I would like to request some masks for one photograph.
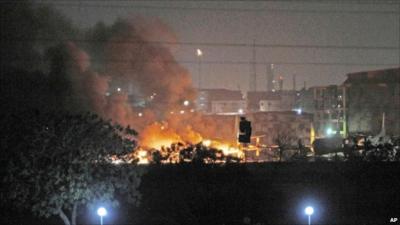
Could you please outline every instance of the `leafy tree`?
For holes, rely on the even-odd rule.
[[[110,157],[120,157],[129,153],[134,149],[136,143],[134,139],[136,132],[129,128],[124,128],[118,125],[114,125],[109,121],[105,121],[93,114],[73,115],[60,113],[56,114],[52,113],[42,114],[37,113],[28,118],[21,118],[25,121],[29,119],[29,123],[23,122],[23,129],[17,129],[13,131],[25,134],[12,150],[8,149],[8,162],[4,180],[8,188],[8,196],[12,203],[19,207],[28,207],[35,215],[47,217],[54,215],[60,217],[66,225],[75,225],[79,207],[90,206],[100,203],[118,206],[117,195],[121,194],[132,203],[138,203],[140,196],[138,189],[142,172],[128,165],[116,165],[111,163]],[[6,143],[11,140],[15,141],[12,133],[2,139],[2,145],[8,147],[12,146]]]

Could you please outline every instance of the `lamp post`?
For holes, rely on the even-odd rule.
[[[305,214],[308,215],[308,225],[311,225],[311,215],[312,215],[314,211],[313,207],[309,206],[305,208]]]
[[[198,89],[201,89],[201,59],[203,54],[201,49],[197,49],[196,52],[198,59]]]
[[[107,211],[104,207],[100,207],[99,209],[98,207],[97,213],[100,217],[100,225],[103,225],[103,217],[107,215]]]

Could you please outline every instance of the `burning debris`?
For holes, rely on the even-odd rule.
[[[217,147],[206,146],[204,142],[202,142],[195,144],[188,144],[181,142],[176,142],[169,145],[164,145],[159,149],[144,149],[140,147],[133,156],[134,158],[138,160],[138,164],[165,164],[188,163],[206,164],[211,163],[219,163],[242,162],[244,154],[238,148],[230,147],[225,149],[222,145],[221,148]]]
[[[235,139],[233,122],[229,124],[203,115],[195,110],[196,91],[192,84],[191,77],[188,71],[176,62],[173,56],[171,46],[160,44],[165,42],[172,43],[176,42],[176,38],[167,25],[156,19],[135,18],[131,20],[119,20],[105,31],[108,37],[102,45],[91,46],[90,51],[82,50],[86,47],[70,42],[64,45],[66,55],[64,64],[67,69],[65,73],[71,86],[71,93],[66,100],[69,104],[69,111],[93,111],[105,118],[125,126],[130,126],[139,132],[138,140],[139,146],[133,157],[143,164],[151,162],[174,163],[203,158],[210,158],[205,161],[224,161],[226,156],[239,160],[242,156]],[[92,62],[91,57],[102,60]]]

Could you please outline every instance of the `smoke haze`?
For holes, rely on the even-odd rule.
[[[54,40],[50,43],[41,44],[32,40],[32,46],[26,48],[29,54],[40,45],[41,51],[36,52],[37,56],[32,58],[44,59],[42,63],[47,63],[48,72],[40,67],[40,79],[44,81],[40,85],[48,88],[41,88],[40,97],[33,102],[42,102],[34,107],[43,110],[66,110],[74,112],[92,111],[103,117],[125,126],[130,126],[138,131],[143,144],[152,147],[156,146],[153,142],[168,139],[193,143],[198,143],[204,138],[211,138],[232,139],[233,127],[227,126],[224,121],[206,117],[195,111],[196,90],[193,86],[189,71],[177,63],[172,53],[174,47],[171,43],[177,42],[177,37],[167,24],[156,18],[134,17],[127,19],[120,19],[110,26],[100,23],[94,27],[84,32],[71,31],[74,35],[64,34],[60,36],[58,31],[54,30]],[[58,18],[62,25],[57,29],[62,29],[69,23],[63,22],[65,18],[47,8],[52,16]],[[68,41],[62,40],[75,35],[83,39],[94,40],[89,42],[75,42],[73,38]],[[22,95],[29,96],[40,89],[39,88],[32,88]],[[39,29],[37,36],[44,36],[40,33],[50,29]],[[32,86],[29,80],[22,78],[22,82],[27,82],[27,86]],[[27,7],[28,11],[35,15],[35,9]],[[25,52],[20,49],[6,49],[11,52],[16,51]],[[2,69],[12,65],[2,63]],[[14,92],[19,87],[12,87],[9,92]],[[2,80],[7,74],[2,73]],[[25,68],[29,72],[29,65]],[[186,100],[190,104],[183,104]]]

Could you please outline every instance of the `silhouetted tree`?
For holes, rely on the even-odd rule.
[[[8,161],[4,181],[7,186],[7,196],[12,204],[18,207],[30,209],[35,215],[47,217],[54,215],[60,217],[66,225],[75,225],[79,207],[92,206],[96,203],[100,203],[118,206],[118,202],[115,197],[119,193],[123,194],[131,203],[137,203],[140,196],[137,189],[139,185],[141,172],[132,168],[131,166],[115,165],[111,163],[111,156],[121,157],[131,152],[136,144],[134,140],[136,132],[129,128],[124,128],[118,125],[114,125],[109,121],[105,121],[93,114],[77,115],[58,113],[39,114],[35,113],[29,118],[22,118],[22,123],[26,126],[8,130],[20,133],[19,140],[13,139],[12,133],[5,137],[2,136],[2,145],[8,148]]]
[[[276,134],[274,138],[274,142],[278,145],[279,149],[279,161],[283,160],[282,159],[283,152],[289,147],[293,145],[293,144],[297,139],[291,132],[285,129],[279,129]]]

